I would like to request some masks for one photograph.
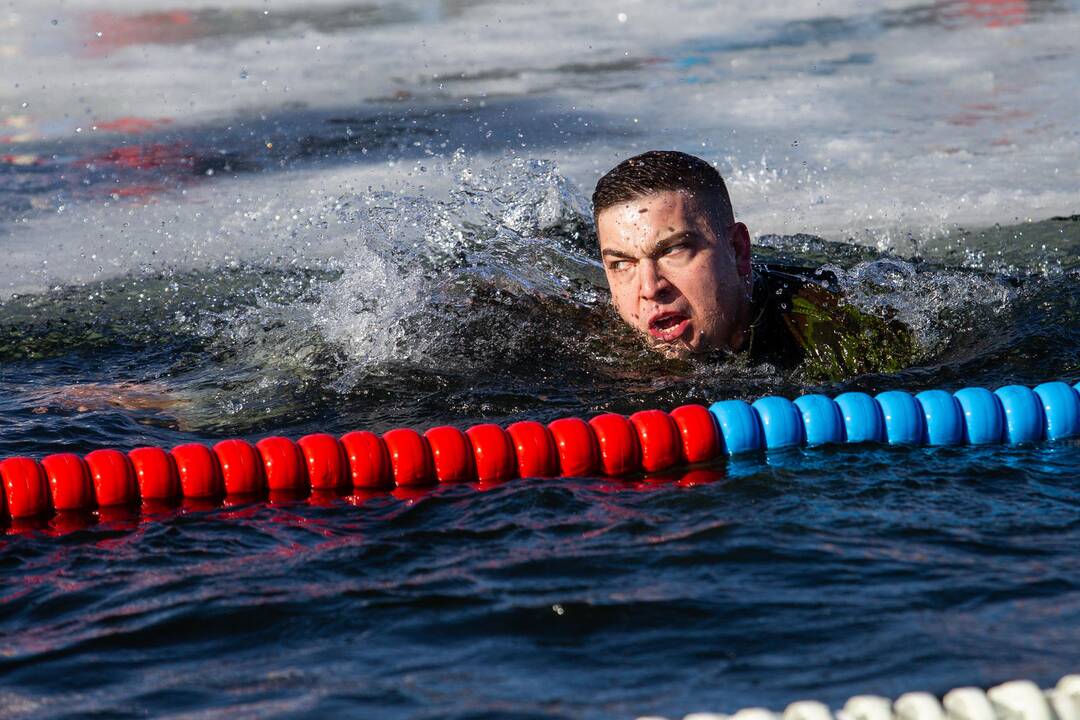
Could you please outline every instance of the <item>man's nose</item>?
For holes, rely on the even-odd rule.
[[[640,293],[643,299],[659,299],[669,291],[671,286],[654,260],[644,258],[638,265],[640,288]]]

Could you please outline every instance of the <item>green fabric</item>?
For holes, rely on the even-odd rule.
[[[894,317],[882,317],[865,312],[845,302],[843,295],[825,286],[835,279],[826,273],[813,277],[813,270],[782,268],[755,267],[754,316],[749,352],[753,360],[770,362],[781,368],[794,371],[807,381],[839,380],[861,374],[879,372],[895,372],[911,365],[918,359],[919,348],[910,329]]]

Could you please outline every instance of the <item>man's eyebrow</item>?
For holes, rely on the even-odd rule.
[[[697,238],[698,234],[692,230],[683,230],[660,239],[654,242],[649,249],[648,255],[653,255],[680,241]]]
[[[627,259],[633,259],[633,255],[622,251],[612,249],[603,249],[601,255],[604,257],[611,257]]]

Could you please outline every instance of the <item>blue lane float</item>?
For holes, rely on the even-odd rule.
[[[756,410],[742,400],[728,400],[713,403],[709,409],[718,423],[725,452],[730,456],[759,450],[765,447],[761,420]]]
[[[931,445],[957,445],[965,442],[965,431],[964,414],[960,404],[954,395],[942,390],[930,390],[916,394],[915,399],[922,409],[926,428],[926,442]]]
[[[1077,436],[1080,432],[1080,397],[1076,388],[1062,382],[1048,382],[1037,386],[1034,390],[1035,394],[1041,399],[1045,415],[1045,435],[1047,439],[1053,440]]]
[[[897,445],[978,445],[1002,443],[1026,443],[1080,437],[1080,383],[1048,382],[1033,389],[1015,384],[992,391],[976,387],[964,388],[952,393],[941,390],[927,390],[914,395],[901,390],[886,391],[874,396],[859,392],[846,392],[832,399],[820,394],[805,395],[792,401],[778,397],[764,397],[750,404],[737,400],[716,402],[710,407],[728,455],[793,447],[832,444],[887,443]]]
[[[903,445],[917,445],[922,443],[925,432],[925,419],[922,408],[911,394],[900,390],[881,392],[875,399],[881,408],[885,429],[885,437],[888,444]]]
[[[804,427],[804,436],[806,444],[811,447],[825,444],[845,442],[844,419],[836,402],[823,395],[813,394],[800,397],[793,402],[801,413]]]
[[[751,406],[760,416],[765,446],[771,449],[779,449],[789,447],[796,447],[804,443],[804,424],[798,408],[788,399],[774,396],[770,396],[755,401]]]
[[[1043,439],[1045,427],[1045,417],[1041,399],[1028,387],[1017,385],[1011,385],[997,389],[995,393],[1001,402],[1004,415],[1005,429],[1005,441],[1012,443],[1037,442]]]
[[[965,439],[968,444],[975,445],[1000,443],[1003,439],[1005,422],[1004,414],[999,396],[983,388],[972,387],[959,390],[954,395],[963,410],[965,429]]]
[[[840,409],[844,423],[845,437],[845,442],[855,444],[867,442],[885,442],[885,436],[883,412],[881,407],[875,399],[865,393],[855,392],[849,392],[837,396],[835,400]]]

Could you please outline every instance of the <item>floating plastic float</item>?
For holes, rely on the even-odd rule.
[[[1004,683],[985,691],[971,686],[950,690],[941,699],[927,692],[913,692],[902,695],[894,702],[882,696],[864,695],[852,697],[834,714],[825,704],[814,701],[800,701],[790,704],[781,714],[762,708],[746,708],[731,714],[697,712],[686,715],[682,720],[1080,720],[1080,675],[1067,675],[1061,679],[1053,689],[1043,690],[1031,681],[1020,680]],[[637,720],[667,720],[657,716],[642,716]]]
[[[908,445],[945,445],[1036,442],[1080,436],[1080,383],[1048,382],[1034,388],[1012,385],[993,391],[972,387],[953,392],[930,390],[913,395],[903,391],[887,391],[874,396],[852,391],[835,397],[808,394],[793,401],[772,395],[753,402],[726,400],[709,406],[685,405],[671,411],[645,410],[632,415],[604,414],[589,419],[563,418],[546,425],[526,420],[509,425],[481,424],[465,430],[443,425],[421,433],[411,429],[393,429],[380,436],[368,431],[350,432],[340,437],[319,432],[297,440],[271,436],[252,444],[240,439],[223,440],[212,447],[192,442],[167,450],[147,446],[127,452],[101,448],[81,457],[72,453],[54,454],[39,460],[17,456],[0,461],[0,517],[15,519],[44,517],[54,513],[153,503],[250,498],[276,492],[302,494],[310,492],[379,491],[457,482],[497,483],[517,477],[624,476],[655,473],[710,462],[722,456],[804,446],[871,442]]]

